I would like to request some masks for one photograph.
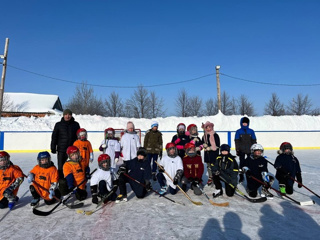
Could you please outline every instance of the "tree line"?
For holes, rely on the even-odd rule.
[[[166,111],[163,98],[159,97],[154,91],[149,91],[141,85],[139,86],[127,100],[123,100],[115,91],[111,92],[107,99],[102,99],[95,96],[93,88],[88,86],[85,82],[76,87],[74,94],[65,107],[71,109],[74,113],[79,114],[100,115],[110,117],[149,118],[164,117]],[[278,116],[289,115],[320,115],[320,108],[313,108],[313,104],[308,95],[299,94],[286,104],[282,103],[276,93],[272,93],[271,97],[264,107],[264,115]],[[217,99],[210,98],[204,102],[199,96],[191,96],[183,88],[178,94],[175,100],[175,108],[176,116],[182,117],[195,116],[209,116],[216,115],[219,110]],[[255,116],[256,114],[253,104],[246,95],[240,95],[238,98],[230,97],[224,90],[221,95],[221,112],[225,115],[242,115]]]

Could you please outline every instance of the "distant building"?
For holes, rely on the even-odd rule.
[[[5,92],[4,94],[3,107],[1,117],[15,117],[24,116],[29,117],[33,116],[38,117],[43,117],[46,115],[62,114],[63,110],[62,105],[58,95],[39,94],[29,93],[11,93]]]

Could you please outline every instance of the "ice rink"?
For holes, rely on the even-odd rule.
[[[207,186],[203,189],[214,202],[229,202],[229,207],[215,207],[203,196],[195,196],[191,190],[187,192],[193,201],[200,201],[204,204],[200,206],[192,204],[180,191],[175,195],[165,195],[174,200],[183,202],[185,206],[173,203],[164,198],[160,198],[154,193],[150,193],[145,199],[137,199],[128,186],[128,202],[116,204],[112,202],[99,209],[90,216],[77,213],[76,210],[72,210],[61,205],[51,215],[44,217],[34,215],[29,204],[32,198],[28,189],[29,184],[26,179],[21,186],[18,195],[21,199],[12,211],[5,209],[0,210],[0,239],[130,239],[278,239],[317,239],[320,235],[320,199],[304,188],[294,187],[295,193],[289,197],[299,201],[315,200],[315,205],[309,206],[300,206],[290,200],[281,198],[271,190],[275,195],[274,199],[261,203],[252,203],[237,194],[231,198],[224,196],[217,199],[212,199],[212,188]],[[295,155],[299,159],[302,171],[303,184],[320,196],[320,150],[296,150]],[[35,153],[11,153],[11,161],[21,167],[26,175],[37,162]],[[264,153],[273,163],[277,155],[275,150],[269,150]],[[89,196],[82,209],[91,210],[95,208]],[[54,206],[45,206],[42,200],[39,209],[45,211],[49,210]],[[153,188],[159,191],[159,184],[153,181]],[[273,166],[269,165],[269,172],[275,173]],[[90,168],[93,169],[97,166],[96,159]],[[244,186],[238,185],[239,189],[245,193]],[[276,180],[273,186],[278,190],[278,184]],[[53,160],[56,165],[56,155],[52,155]],[[99,153],[95,151],[95,160]],[[204,183],[208,176],[203,176]]]

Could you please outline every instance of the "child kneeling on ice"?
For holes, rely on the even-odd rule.
[[[234,195],[236,189],[238,177],[238,165],[236,159],[235,161],[235,156],[231,155],[230,152],[230,146],[226,144],[222,144],[220,148],[221,154],[218,156],[213,164],[211,164],[213,176],[213,180],[216,188],[213,193],[213,198],[223,195],[222,185],[220,181],[220,180],[225,179],[222,181],[226,181],[225,186],[226,195],[230,197]],[[233,185],[233,187],[229,185],[229,184]]]
[[[243,163],[244,167],[242,169],[246,174],[247,185],[246,190],[250,197],[257,197],[257,192],[262,184],[261,196],[271,198],[274,196],[268,190],[274,181],[274,177],[269,174],[267,166],[268,162],[263,156],[264,149],[263,149],[262,145],[258,144],[253,144],[250,149],[251,153],[250,156],[245,159]],[[264,185],[253,179],[252,176],[265,183],[267,185]]]
[[[111,170],[110,172],[111,166],[111,159],[109,155],[107,154],[101,154],[98,158],[98,163],[99,169],[95,172],[93,174],[90,181],[92,198],[92,203],[97,204],[98,204],[99,200],[98,197],[103,200],[106,201],[110,200],[115,201],[116,197],[116,191],[118,187],[117,185],[117,181],[113,179],[113,176]]]
[[[40,203],[40,198],[44,199],[44,201],[48,206],[56,202],[56,200],[53,196],[60,198],[61,196],[60,192],[57,188],[59,178],[58,171],[54,164],[51,160],[50,154],[46,151],[39,153],[37,159],[38,163],[30,172],[28,176],[28,183],[31,183],[29,188],[33,198],[30,204],[32,207],[36,207]]]
[[[146,196],[147,192],[151,190],[151,167],[149,162],[147,159],[147,153],[146,148],[140,147],[137,152],[137,157],[129,161],[125,161],[125,163],[120,166],[118,172],[119,177],[118,180],[120,193],[116,200],[116,204],[123,201],[127,202],[127,194],[126,183],[130,184],[131,188],[138,198],[143,198]],[[144,187],[135,181],[135,179],[146,186]],[[124,175],[127,174],[128,176]]]
[[[199,185],[202,181],[202,177],[204,170],[204,164],[203,164],[201,156],[197,154],[196,148],[195,144],[191,143],[187,143],[185,146],[186,155],[183,159],[184,176],[183,176],[181,181],[183,190],[186,191],[187,185],[189,183],[191,183],[191,188],[194,192],[195,195],[201,195],[202,193],[200,189],[199,190]]]
[[[280,147],[280,150],[278,151],[278,155],[275,161],[274,166],[277,170],[276,173],[276,177],[279,182],[279,186],[281,193],[286,194],[291,194],[293,193],[293,189],[294,179],[296,178],[298,182],[302,184],[301,168],[300,167],[299,160],[295,157],[293,153],[293,149],[292,145],[288,142],[283,142]],[[298,188],[302,188],[302,185],[298,184]]]
[[[172,195],[177,193],[177,188],[176,186],[180,181],[183,175],[183,164],[181,159],[178,153],[176,145],[173,143],[168,143],[166,146],[167,155],[162,158],[158,163],[159,165],[159,169],[158,167],[159,172],[157,176],[158,181],[160,185],[161,189],[159,192],[162,195],[166,193],[169,185],[169,191]],[[172,178],[170,179],[167,175],[167,174]],[[164,171],[168,172],[165,174]]]

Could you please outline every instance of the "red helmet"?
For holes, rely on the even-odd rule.
[[[195,145],[195,144],[188,142],[190,143],[186,143],[184,147],[186,151],[186,155],[188,155],[190,157],[195,157],[197,154],[197,152],[195,148],[196,148]]]
[[[112,138],[115,137],[115,130],[112,128],[107,128],[107,130],[106,128],[104,132],[105,134],[105,138],[109,138],[108,135],[111,134],[112,134]]]
[[[190,133],[191,128],[195,127],[196,128],[198,127],[194,124],[190,124],[187,128],[187,132],[188,130]]]
[[[106,171],[110,170],[111,163],[110,160],[110,156],[107,154],[101,154],[98,158],[98,164],[101,169]],[[107,163],[107,166],[105,167],[104,168],[102,164],[105,162]]]
[[[78,139],[83,141],[87,140],[87,133],[86,129],[82,128],[81,128],[77,130],[77,135]]]
[[[183,131],[187,130],[186,129],[186,127],[184,123],[179,123],[177,126],[177,132],[179,132],[179,129],[183,127],[185,129]]]
[[[284,153],[286,149],[291,149],[289,150],[293,151],[293,147],[292,147],[291,143],[287,142],[283,142],[280,146],[280,150]]]
[[[188,142],[190,143],[186,143],[184,147],[186,149],[188,149],[195,148],[195,144]]]
[[[69,158],[70,160],[71,158],[71,156],[70,155],[74,153],[78,153],[79,156],[78,159],[74,160],[76,161],[80,161],[81,158],[79,149],[75,146],[70,146],[66,149],[68,150],[66,151]]]
[[[174,147],[175,149],[176,145],[175,144],[170,142],[171,143],[167,143],[165,149],[166,147],[166,151],[167,150]]]
[[[5,170],[3,169],[7,169],[10,165],[10,155],[5,151],[1,151],[0,154],[0,169]]]

